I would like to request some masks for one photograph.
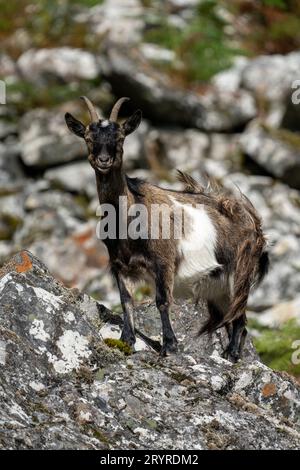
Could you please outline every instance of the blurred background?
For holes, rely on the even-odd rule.
[[[107,305],[118,309],[119,298],[107,269],[107,252],[95,236],[97,198],[93,171],[85,159],[87,154],[84,144],[67,130],[63,119],[66,110],[88,123],[88,115],[78,96],[85,94],[97,105],[102,113],[108,113],[115,100],[124,94],[132,99],[124,107],[121,118],[138,108],[143,110],[144,120],[138,131],[127,138],[124,161],[128,175],[142,177],[168,187],[177,187],[174,168],[185,170],[198,179],[206,173],[228,188],[238,187],[248,195],[261,214],[271,245],[272,268],[264,283],[251,297],[249,304],[249,325],[262,359],[273,368],[287,371],[300,378],[300,366],[292,363],[292,343],[300,338],[300,106],[297,102],[297,86],[300,91],[300,4],[298,0],[164,0],[38,0],[0,0],[0,78],[6,86],[6,104],[0,104],[0,266],[18,250],[26,248],[38,256],[65,285],[83,290]],[[149,293],[146,286],[135,293],[138,301]]]

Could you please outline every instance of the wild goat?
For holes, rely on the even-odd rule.
[[[129,209],[134,203],[144,204],[149,210],[153,204],[165,205],[171,209],[170,218],[174,226],[174,207],[181,208],[187,221],[184,225],[183,236],[177,239],[171,235],[168,239],[147,237],[134,239],[129,237],[103,240],[109,251],[111,271],[117,281],[124,315],[124,322],[121,339],[133,347],[135,340],[135,333],[132,300],[128,287],[128,280],[139,280],[149,273],[155,284],[156,290],[156,304],[161,316],[163,336],[161,351],[162,356],[177,350],[177,340],[173,331],[169,315],[173,297],[173,290],[175,279],[179,279],[179,283],[192,285],[198,298],[206,299],[209,313],[209,318],[198,334],[212,332],[221,327],[226,326],[229,340],[224,356],[235,362],[239,359],[246,335],[246,307],[250,288],[262,280],[267,271],[269,258],[259,216],[250,201],[242,193],[238,198],[221,191],[208,191],[188,175],[179,171],[179,179],[186,185],[182,191],[163,189],[142,180],[126,176],[123,169],[123,146],[125,138],[138,128],[143,115],[139,109],[121,124],[117,122],[120,107],[128,98],[120,98],[114,106],[108,120],[102,119],[88,98],[82,97],[88,108],[92,122],[86,126],[67,112],[65,117],[68,128],[74,133],[85,140],[88,150],[88,160],[95,171],[97,188],[100,205],[107,202],[115,208],[118,220],[120,210],[120,196],[126,196]]]

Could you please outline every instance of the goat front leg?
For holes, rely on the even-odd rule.
[[[119,273],[114,273],[118,286],[120,294],[121,306],[122,304],[124,322],[121,336],[121,340],[125,342],[130,346],[134,345],[136,340],[135,333],[134,320],[134,316],[132,298],[127,288],[123,278]]]
[[[170,309],[172,304],[172,300],[173,286],[174,280],[173,275],[166,270],[159,268],[156,274],[156,305],[160,313],[162,325],[163,339],[163,344],[161,349],[160,354],[163,357],[167,355],[167,353],[173,353],[177,351],[177,345],[178,343],[171,324],[170,317]]]

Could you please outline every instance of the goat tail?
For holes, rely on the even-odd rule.
[[[249,294],[252,286],[257,282],[261,281],[268,267],[268,254],[263,250],[265,241],[263,236],[257,238],[256,243],[250,240],[246,240],[240,247],[238,251],[236,267],[234,275],[234,282],[232,296],[232,300],[228,311],[224,317],[223,321],[218,326],[218,328],[227,325],[245,314]],[[262,273],[261,266],[261,262],[264,265]]]
[[[223,319],[223,315],[219,308],[212,302],[208,300],[207,304],[208,310],[209,315],[208,318],[204,324],[201,328],[198,333],[198,337],[199,336],[205,333],[212,334],[218,327],[218,326]]]
[[[249,293],[252,285],[262,280],[268,269],[269,260],[268,256],[268,252],[264,250],[265,242],[263,235],[257,239],[256,243],[251,240],[247,240],[242,243],[238,249],[236,266],[234,274],[233,288],[231,297],[232,299],[227,313],[221,319],[221,313],[219,309],[214,309],[208,308],[209,312],[209,318],[199,332],[199,334],[206,333],[210,334],[222,327],[228,325],[241,316],[245,314]]]

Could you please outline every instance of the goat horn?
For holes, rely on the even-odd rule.
[[[96,122],[100,120],[100,117],[97,111],[91,101],[85,96],[81,96],[80,98],[85,101],[86,104],[88,108],[90,114],[91,120],[91,122]]]
[[[113,108],[110,115],[109,120],[112,122],[117,122],[118,116],[119,111],[121,107],[124,102],[129,100],[129,98],[127,97],[123,97],[118,100],[113,107]]]

